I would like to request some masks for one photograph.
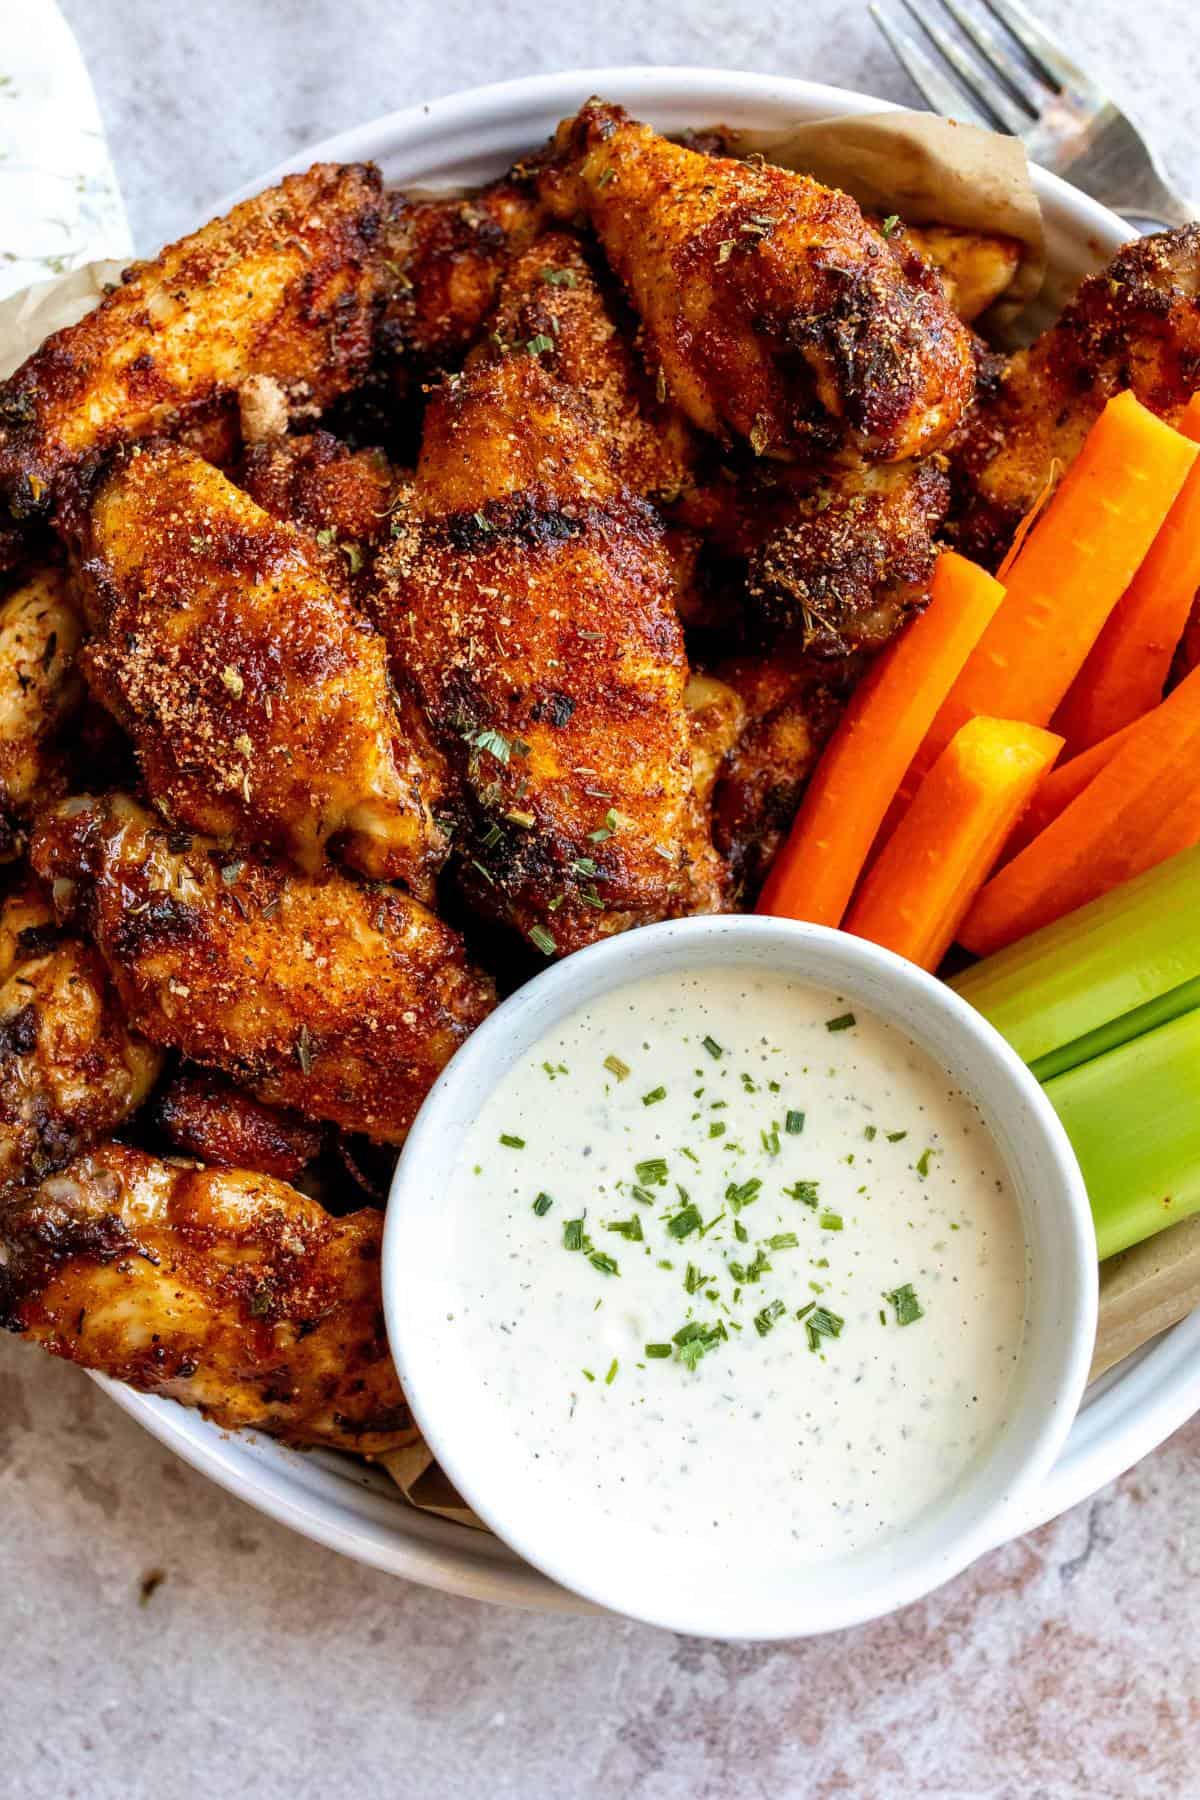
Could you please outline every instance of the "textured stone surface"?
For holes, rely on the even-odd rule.
[[[0,1688],[0,1792],[31,1800],[74,1800],[402,1793],[424,1799],[731,1800],[732,1796],[867,1800],[917,1793],[939,1800],[1188,1800],[1200,1791],[1200,1478],[1200,1420],[1094,1501],[989,1558],[931,1599],[886,1622],[810,1643],[770,1648],[707,1646],[618,1621],[534,1617],[447,1599],[363,1570],[287,1533],[214,1488],[150,1440],[80,1374],[0,1342],[0,1611],[6,1642]],[[637,0],[606,10],[583,0],[496,6],[434,0],[200,0],[184,9],[149,0],[64,0],[96,80],[139,246],[151,248],[221,193],[305,141],[421,97],[537,69],[627,61],[771,68],[907,99],[912,92],[874,38],[863,9],[836,1],[661,7]],[[1152,121],[1176,177],[1200,196],[1200,33],[1192,0],[1037,2],[1049,23],[1068,27],[1077,49]]]

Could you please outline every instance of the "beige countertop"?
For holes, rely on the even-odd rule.
[[[419,1800],[730,1800],[742,1796],[820,1800],[1061,1800],[1191,1800],[1200,1785],[1200,1419],[1090,1503],[989,1557],[932,1598],[884,1622],[820,1640],[768,1647],[708,1645],[616,1620],[532,1616],[445,1598],[358,1567],[283,1530],[216,1489],[149,1439],[79,1372],[0,1342],[0,1744],[0,1795],[29,1800],[119,1800],[399,1794]],[[633,61],[771,69],[911,99],[859,4],[629,0],[612,10],[575,0],[501,0],[492,8],[451,0],[201,0],[183,9],[148,0],[62,0],[93,73],[139,247],[152,248],[214,198],[305,141],[419,98],[535,70]],[[1200,194],[1200,27],[1194,1],[1037,0],[1039,8],[1152,124],[1177,180]]]

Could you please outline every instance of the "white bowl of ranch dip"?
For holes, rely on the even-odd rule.
[[[1096,1252],[1084,1185],[1061,1126],[1033,1077],[987,1023],[943,984],[875,945],[819,927],[751,916],[666,922],[595,945],[543,973],[510,997],[459,1051],[426,1100],[395,1171],[383,1249],[383,1289],[390,1343],[415,1417],[444,1470],[481,1518],[534,1566],[595,1603],[683,1632],[759,1640],[819,1633],[874,1617],[925,1594],[996,1542],[1058,1454],[1083,1392],[1096,1323]]]

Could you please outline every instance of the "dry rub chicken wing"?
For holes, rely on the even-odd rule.
[[[0,1187],[34,1181],[63,1166],[81,1149],[114,1131],[141,1106],[161,1068],[161,1053],[128,1029],[103,963],[95,949],[57,927],[52,912],[31,887],[20,889],[6,901],[0,921]]]
[[[972,323],[1009,289],[1021,264],[1022,246],[1019,240],[1004,234],[991,234],[963,228],[929,223],[920,225],[900,224],[888,234],[894,240],[899,239],[937,270],[951,308],[964,323]]]
[[[371,166],[321,164],[281,182],[127,272],[123,282],[80,322],[50,336],[0,389],[0,500],[20,520],[47,510],[84,459],[117,443],[204,423],[235,409],[238,390],[250,377],[269,377],[281,387],[293,413],[306,414],[323,408],[363,377],[372,352],[383,276],[379,244],[383,205],[379,173]]]
[[[374,1455],[408,1445],[417,1437],[385,1343],[378,1268],[383,1214],[371,1208],[338,1219],[282,1181],[254,1173],[159,1160],[134,1148],[109,1144],[80,1156],[63,1171],[0,1200],[0,1325],[77,1364],[201,1410],[223,1429],[256,1428],[296,1445],[322,1446]]]
[[[76,665],[82,623],[64,571],[48,564],[32,574],[0,604],[0,813],[24,820],[38,803],[53,796],[64,774],[58,740],[62,728],[81,707],[85,687]]]
[[[954,446],[955,485],[960,497],[955,529],[956,540],[966,553],[994,567],[1008,548],[1015,529],[1054,474],[1069,466],[1108,399],[1128,388],[1153,412],[1174,424],[1200,383],[1200,224],[1143,238],[1125,246],[1105,272],[1087,279],[1054,325],[1012,359],[1000,384],[980,397]]]
[[[77,919],[103,955],[130,1024],[155,1043],[179,1049],[194,1062],[222,1069],[266,1102],[391,1143],[401,1142],[425,1094],[452,1053],[495,1003],[490,982],[468,966],[457,934],[399,889],[364,885],[332,871],[313,878],[173,832],[131,799],[115,796],[68,801],[42,818],[31,849],[34,868],[54,886],[55,904],[65,921]]]
[[[273,519],[213,467],[177,445],[157,444],[134,449],[106,475],[81,526],[81,561],[94,635],[83,657],[89,682],[133,738],[150,795],[168,818],[191,829],[284,850],[309,872],[322,865],[327,846],[372,878],[405,880],[418,894],[428,894],[447,845],[431,808],[441,800],[443,768],[439,758],[427,765],[402,738],[388,682],[385,645],[327,569],[310,534]]]
[[[221,1075],[207,1070],[178,1070],[155,1100],[153,1111],[156,1124],[177,1151],[206,1163],[242,1169],[291,1181],[320,1153],[323,1133],[295,1115],[265,1105]]]
[[[431,399],[410,513],[379,564],[378,608],[402,678],[411,678],[464,783],[473,809],[466,870],[477,905],[525,931],[544,953],[563,952],[631,925],[720,904],[721,869],[697,815],[691,766],[691,727],[684,697],[688,673],[661,521],[620,479],[621,448],[613,448],[588,386],[582,345],[603,331],[604,303],[576,239],[555,233],[518,257],[503,287],[494,334]]]
[[[695,425],[723,437],[735,432],[761,454],[793,454],[849,446],[872,460],[897,460],[935,448],[959,420],[973,390],[974,364],[969,335],[949,307],[938,275],[902,243],[889,242],[868,224],[853,200],[806,177],[766,164],[708,156],[670,142],[613,106],[594,100],[559,127],[554,151],[541,170],[539,186],[550,210],[561,219],[587,218],[643,321],[647,357],[663,373],[666,389]]]

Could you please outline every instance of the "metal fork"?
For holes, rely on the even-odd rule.
[[[1181,226],[1198,217],[1195,207],[1170,187],[1157,158],[1134,125],[1106,94],[1057,46],[1019,0],[982,0],[999,31],[957,0],[895,0],[892,14],[872,0],[868,11],[933,111],[1021,137],[1031,158],[1127,218],[1159,226]],[[948,31],[943,14],[959,29]]]

